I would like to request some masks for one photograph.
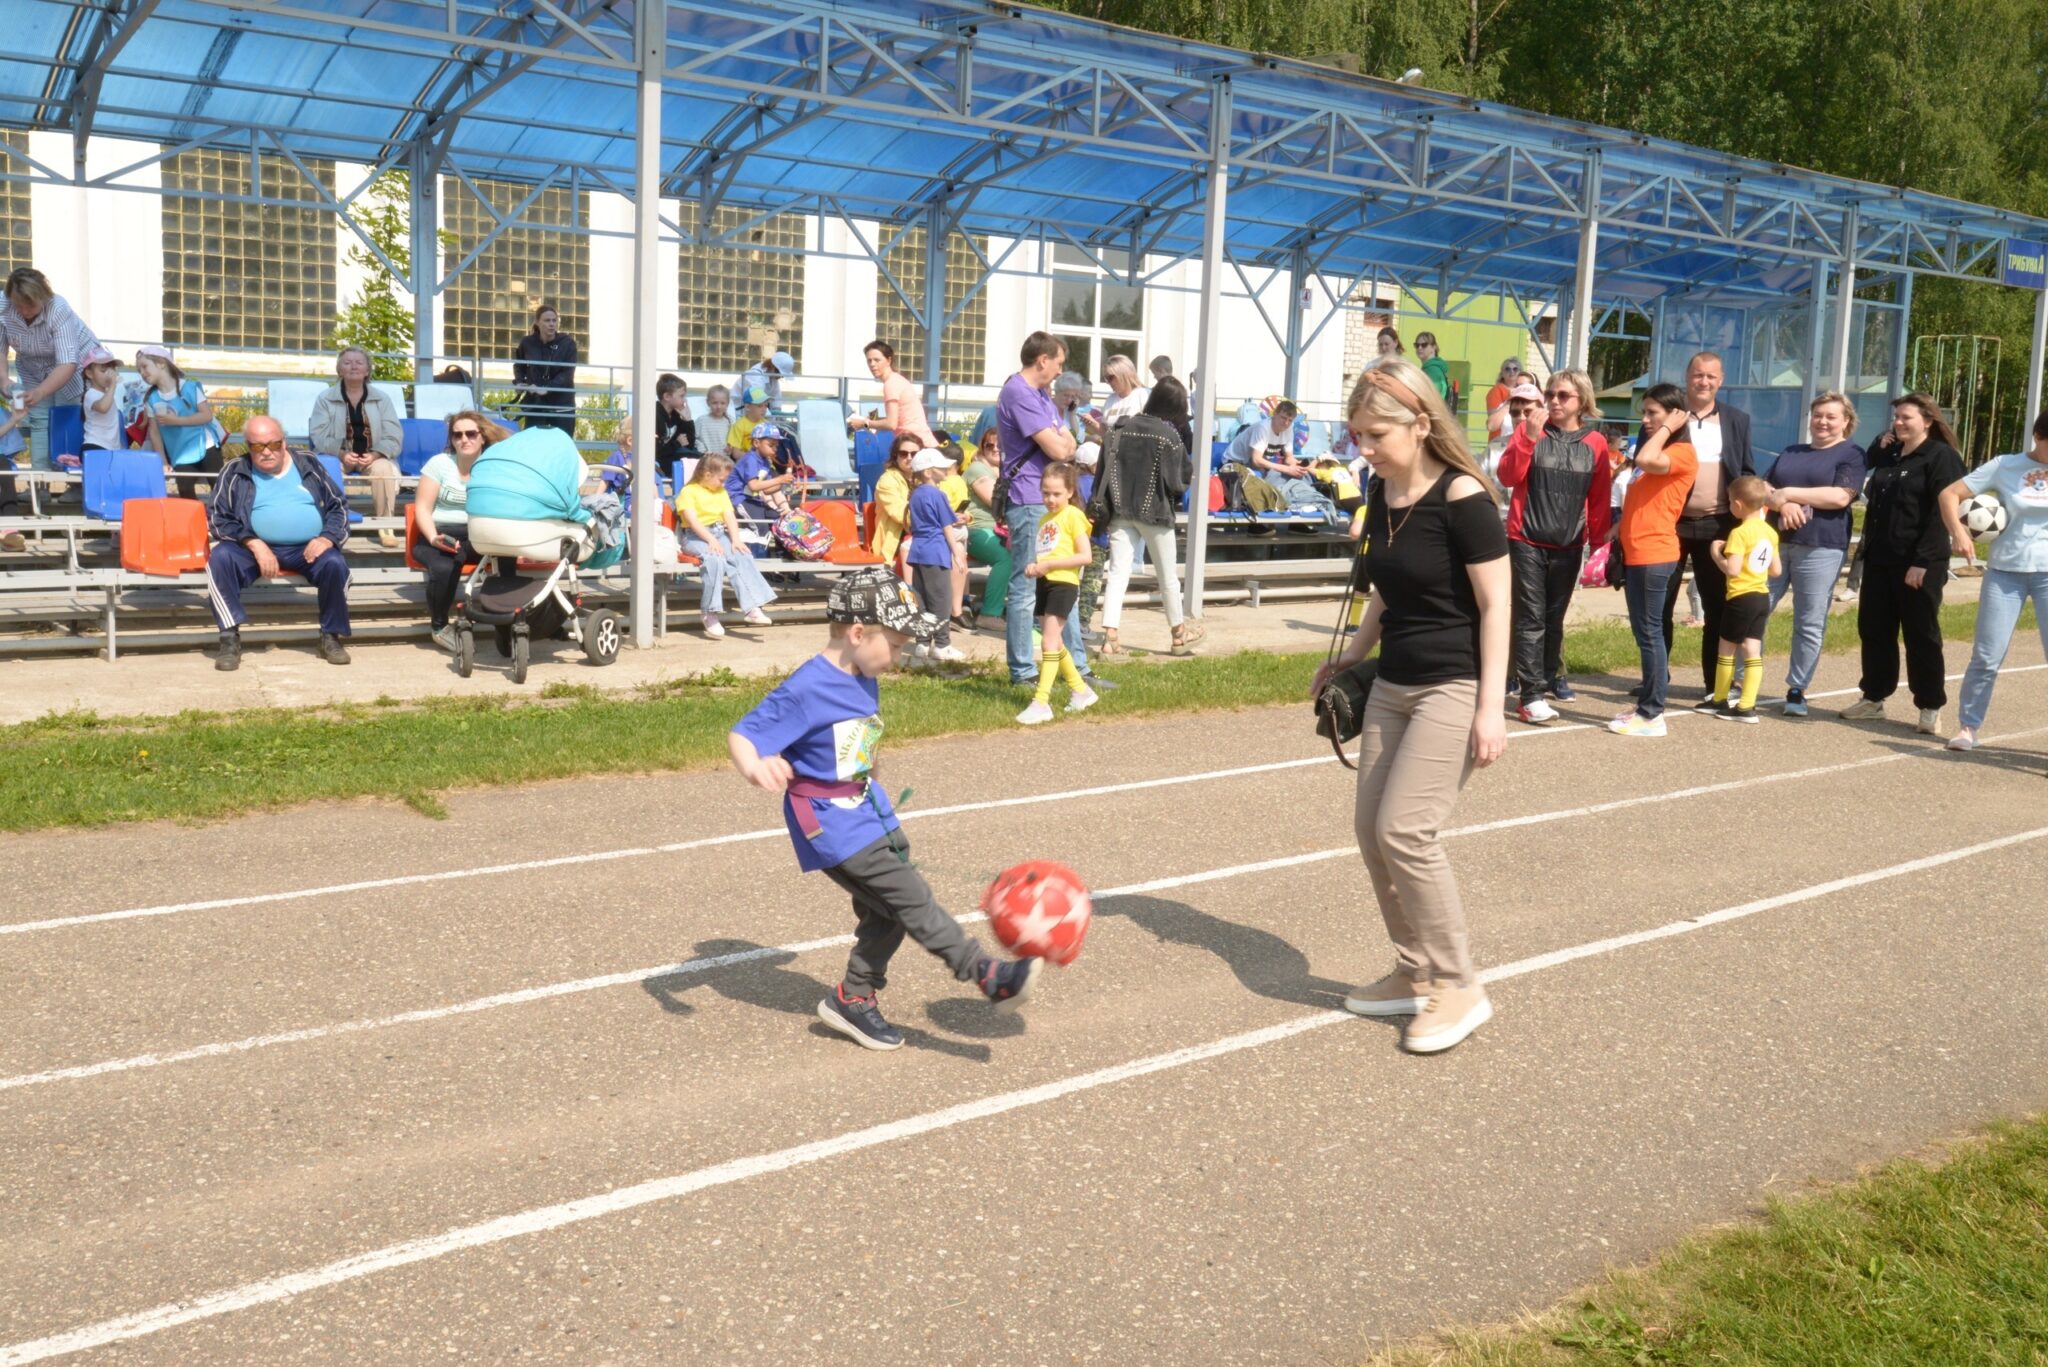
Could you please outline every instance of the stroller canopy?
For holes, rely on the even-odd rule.
[[[521,431],[487,449],[474,464],[467,485],[467,510],[469,515],[530,521],[546,519],[588,523],[593,515],[581,502],[580,489],[586,466],[572,438],[555,428],[539,427]]]

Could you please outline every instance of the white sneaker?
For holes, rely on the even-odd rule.
[[[717,614],[705,613],[701,618],[703,630],[706,636],[712,639],[722,639],[725,635],[725,631]]]
[[[1527,724],[1544,724],[1556,720],[1559,714],[1548,702],[1539,697],[1533,701],[1521,705],[1517,710],[1517,718]]]
[[[966,661],[968,657],[965,653],[956,647],[948,645],[934,649],[931,653],[931,658],[942,663],[961,663]]]
[[[1940,709],[1923,708],[1918,710],[1917,732],[1930,735],[1937,735],[1941,728],[1942,713]]]
[[[1016,716],[1016,721],[1022,725],[1031,726],[1048,722],[1054,719],[1054,714],[1049,704],[1035,700]]]
[[[1069,713],[1078,713],[1086,710],[1096,704],[1099,700],[1099,694],[1091,690],[1084,690],[1073,695],[1066,705],[1064,710]]]
[[[1946,748],[1951,751],[1963,752],[1973,750],[1978,744],[1975,728],[1963,727],[1948,742]]]
[[[764,611],[758,608],[749,611],[744,614],[743,621],[748,624],[758,626],[767,626],[772,625],[772,621]]]
[[[1835,593],[1836,601],[1847,603],[1856,601],[1859,593],[1853,589],[1844,588]]]
[[[1643,717],[1638,713],[1632,713],[1624,718],[1618,718],[1609,724],[1608,729],[1615,734],[1633,737],[1664,737],[1668,734],[1666,721],[1662,715],[1652,719]]]
[[[1885,706],[1882,701],[1859,697],[1859,700],[1842,709],[1839,714],[1840,719],[1849,721],[1870,720],[1882,720],[1885,714]]]
[[[1410,1053],[1436,1053],[1452,1048],[1492,1018],[1493,1008],[1482,986],[1461,988],[1439,983],[1432,988],[1426,1004],[1404,1032],[1402,1047]]]

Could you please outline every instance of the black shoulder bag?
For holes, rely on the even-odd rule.
[[[1357,769],[1345,747],[1360,735],[1366,703],[1378,671],[1378,657],[1374,656],[1332,673],[1314,700],[1317,734],[1329,740],[1338,759],[1346,768]],[[1342,652],[1346,641],[1345,633],[1358,592],[1355,576],[1348,579],[1325,662],[1334,662]]]

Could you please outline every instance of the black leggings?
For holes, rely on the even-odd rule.
[[[1703,688],[1713,690],[1722,610],[1726,600],[1726,576],[1711,554],[1712,541],[1725,538],[1739,523],[1732,515],[1681,518],[1677,525],[1680,547],[1679,566],[1672,576],[1664,604],[1661,623],[1668,657],[1674,641],[1675,606],[1684,592],[1683,576],[1686,560],[1690,560],[1701,603],[1703,622],[1701,666]]]
[[[430,542],[422,540],[416,544],[415,554],[424,565],[427,601],[430,617],[430,625],[437,630],[448,623],[455,598],[461,582],[463,565],[478,561],[481,557],[469,540],[465,530],[459,537],[459,550],[451,553]]]

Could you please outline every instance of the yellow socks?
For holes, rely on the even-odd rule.
[[[1089,690],[1070,654],[1063,650],[1058,654],[1060,679],[1067,684],[1072,694],[1077,696]]]
[[[1065,650],[1048,648],[1042,652],[1038,682],[1034,698],[1035,703],[1049,706],[1055,681],[1063,671],[1059,666],[1066,665]]]
[[[1709,701],[1724,701],[1730,697],[1734,678],[1735,656],[1723,654],[1718,656],[1713,693]]]
[[[1760,656],[1746,659],[1740,694],[1739,706],[1746,710],[1753,710],[1756,704],[1763,674],[1762,660]]]

